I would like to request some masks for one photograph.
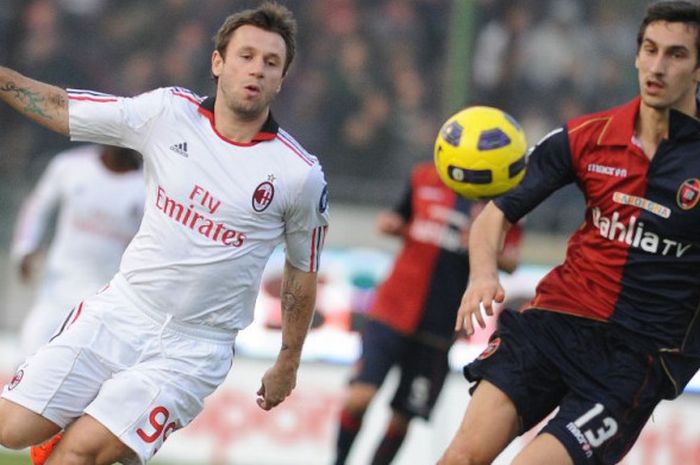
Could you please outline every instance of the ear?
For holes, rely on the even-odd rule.
[[[696,84],[700,84],[700,66],[697,66],[693,72],[693,77]]]
[[[276,90],[276,93],[279,93],[281,90],[282,86],[284,82],[285,77],[282,77],[282,78]]]
[[[635,58],[634,65],[637,70],[639,70],[639,52],[636,53]]]
[[[214,76],[218,78],[223,70],[224,60],[220,53],[215,49],[212,54],[211,63],[211,71]]]

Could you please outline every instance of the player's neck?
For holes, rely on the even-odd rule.
[[[220,105],[224,104],[217,99],[214,110],[214,124],[217,130],[220,134],[228,139],[238,143],[250,143],[262,128],[269,114],[269,108],[254,119],[247,119],[239,117],[235,112],[225,109]]]
[[[108,170],[115,173],[124,173],[132,171],[138,169],[138,167],[135,163],[113,155],[108,153],[103,152],[100,156],[100,159],[104,167]]]
[[[641,143],[643,151],[649,159],[652,159],[660,143],[663,139],[668,137],[668,132],[670,108],[660,109],[649,106],[642,102],[640,108],[635,131],[638,139]]]

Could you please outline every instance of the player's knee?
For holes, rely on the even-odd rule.
[[[18,450],[26,448],[33,445],[32,440],[21,432],[7,424],[8,423],[0,420],[0,446],[13,450]]]
[[[469,448],[463,448],[457,449],[451,446],[444,454],[437,465],[487,465],[491,463],[491,459],[485,457],[476,450]]]
[[[53,451],[45,465],[95,465],[112,464],[116,462],[123,463],[140,463],[133,451],[126,446],[121,441],[111,438],[105,441],[96,440],[92,437],[81,434],[74,434],[77,432],[68,430],[68,433]]]
[[[470,456],[454,455],[444,455],[437,463],[437,465],[487,465],[487,462],[480,462],[471,460]]]
[[[96,465],[96,454],[86,450],[68,446],[69,445],[63,445],[53,451],[44,465]]]
[[[367,409],[377,391],[377,388],[371,385],[363,384],[352,384],[345,402],[345,409],[354,415],[362,415]]]
[[[23,428],[17,428],[12,419],[6,412],[0,410],[0,446],[8,449],[15,450],[23,449],[32,445],[31,440],[24,432]]]
[[[8,401],[4,399],[0,399],[0,445],[9,449],[23,449],[43,442],[51,438],[60,431],[60,427],[50,421],[31,411],[19,405]]]
[[[394,411],[390,419],[389,426],[390,429],[397,434],[406,435],[411,419],[411,417],[405,414],[395,411]]]

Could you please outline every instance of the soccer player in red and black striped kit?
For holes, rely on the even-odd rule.
[[[700,366],[700,166],[700,124],[696,94],[700,78],[700,4],[682,1],[652,3],[639,29],[636,61],[641,95],[625,105],[574,119],[539,143],[529,157],[527,174],[519,187],[488,205],[474,223],[470,238],[470,281],[458,313],[455,329],[472,333],[474,322],[484,325],[480,302],[490,315],[493,302],[505,298],[495,269],[499,240],[508,227],[560,187],[575,181],[586,196],[585,221],[569,240],[566,260],[540,281],[534,299],[521,312],[501,311],[497,331],[492,335],[489,348],[464,370],[466,378],[476,384],[462,423],[439,465],[488,464],[518,435],[534,427],[558,407],[558,411],[512,462],[518,465],[609,465],[622,461],[660,400],[676,398]]]
[[[361,426],[364,413],[393,366],[399,367],[401,372],[399,385],[391,403],[392,415],[383,438],[371,461],[372,465],[390,464],[404,440],[411,419],[417,416],[428,419],[449,371],[448,352],[455,338],[453,326],[454,318],[469,275],[467,240],[470,223],[486,202],[470,201],[460,197],[442,183],[432,162],[417,165],[412,172],[409,185],[396,209],[379,214],[377,225],[381,233],[403,238],[403,245],[388,279],[380,286],[362,334],[362,355],[356,364],[341,414],[336,451],[336,465],[344,464]],[[511,273],[518,265],[521,230],[517,225],[509,231],[505,247],[499,258],[499,268]]]

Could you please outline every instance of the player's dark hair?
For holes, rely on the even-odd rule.
[[[691,27],[695,30],[696,59],[696,66],[700,65],[700,5],[687,1],[680,0],[678,1],[663,1],[651,4],[647,9],[646,15],[641,23],[637,37],[638,52],[641,47],[647,26],[653,22],[662,21],[673,23],[684,23]]]
[[[124,171],[141,169],[142,164],[142,157],[140,153],[134,150],[126,148],[106,145],[102,149],[103,161],[108,167],[114,171]]]
[[[286,48],[286,57],[283,69],[283,76],[286,74],[294,58],[296,50],[296,35],[297,25],[292,12],[284,6],[272,1],[266,1],[257,8],[245,10],[228,16],[214,37],[215,48],[223,58],[232,35],[242,25],[251,25],[269,32],[277,33],[283,38]]]

